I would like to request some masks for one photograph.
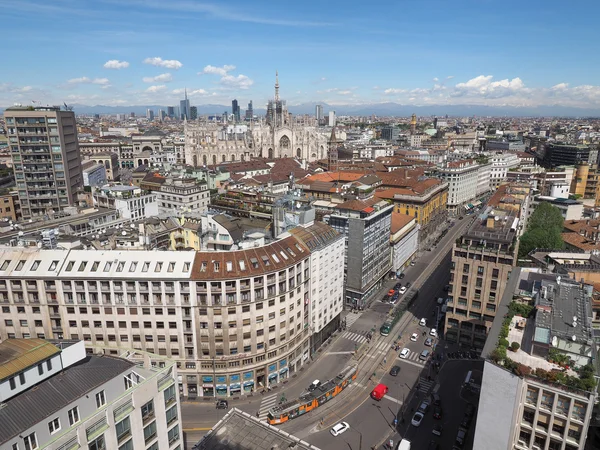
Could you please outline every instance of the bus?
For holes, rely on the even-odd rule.
[[[391,322],[385,322],[380,328],[380,334],[383,336],[388,336],[391,331],[392,327],[392,326]]]
[[[268,411],[267,418],[267,422],[271,425],[281,424],[305,414],[315,409],[334,398],[353,382],[357,376],[357,366],[348,366],[339,374],[335,378],[324,383],[314,390],[301,396],[297,399],[272,408]]]

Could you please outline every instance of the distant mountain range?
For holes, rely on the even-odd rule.
[[[310,102],[287,107],[292,114],[315,114],[315,105],[321,104],[326,114],[333,109],[337,115],[369,116],[373,114],[377,116],[390,116],[407,117],[414,113],[420,116],[441,116],[448,115],[454,117],[479,116],[487,116],[498,117],[502,116],[513,117],[600,117],[600,109],[567,107],[556,105],[545,105],[534,107],[493,106],[471,105],[437,105],[425,106],[403,105],[391,102],[356,105],[329,105],[325,103]],[[145,115],[147,109],[157,110],[162,109],[167,110],[167,106],[155,105],[113,106],[72,104],[75,114],[101,114],[134,113],[138,115]],[[205,105],[197,105],[199,115],[219,115],[226,111],[231,113],[231,106],[225,105],[209,104]],[[254,109],[256,115],[265,115],[265,109]],[[0,108],[0,113],[4,109]]]

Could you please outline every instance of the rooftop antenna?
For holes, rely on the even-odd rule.
[[[72,111],[73,109],[73,107],[68,105],[64,102],[63,104],[65,109],[65,111]]]

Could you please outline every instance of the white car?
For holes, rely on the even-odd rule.
[[[399,289],[399,293],[400,295],[404,294],[407,290],[408,289],[404,286]]]
[[[411,341],[416,342],[417,342],[418,338],[418,334],[417,333],[413,333],[410,338]]]
[[[415,261],[411,261],[410,266],[414,266],[415,265]]]
[[[341,422],[335,425],[334,425],[330,431],[333,436],[336,437],[343,433],[347,430],[349,429],[349,425],[345,422]]]
[[[427,319],[426,318],[422,318],[419,323],[420,326],[426,326],[427,322]]]
[[[410,354],[410,350],[407,348],[403,348],[399,354],[399,357],[403,359],[406,359]]]
[[[413,417],[411,421],[411,424],[416,427],[419,427],[424,417],[424,415],[420,412],[416,412]]]
[[[437,337],[437,330],[434,328],[433,327],[430,331],[429,335],[433,337]]]

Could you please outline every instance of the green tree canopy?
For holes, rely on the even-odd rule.
[[[530,218],[528,223],[527,230],[520,238],[519,251],[519,257],[525,257],[528,253],[536,248],[544,248],[561,250],[564,246],[564,242],[561,235],[564,221],[559,209],[547,202],[542,202],[537,206],[535,211]]]

